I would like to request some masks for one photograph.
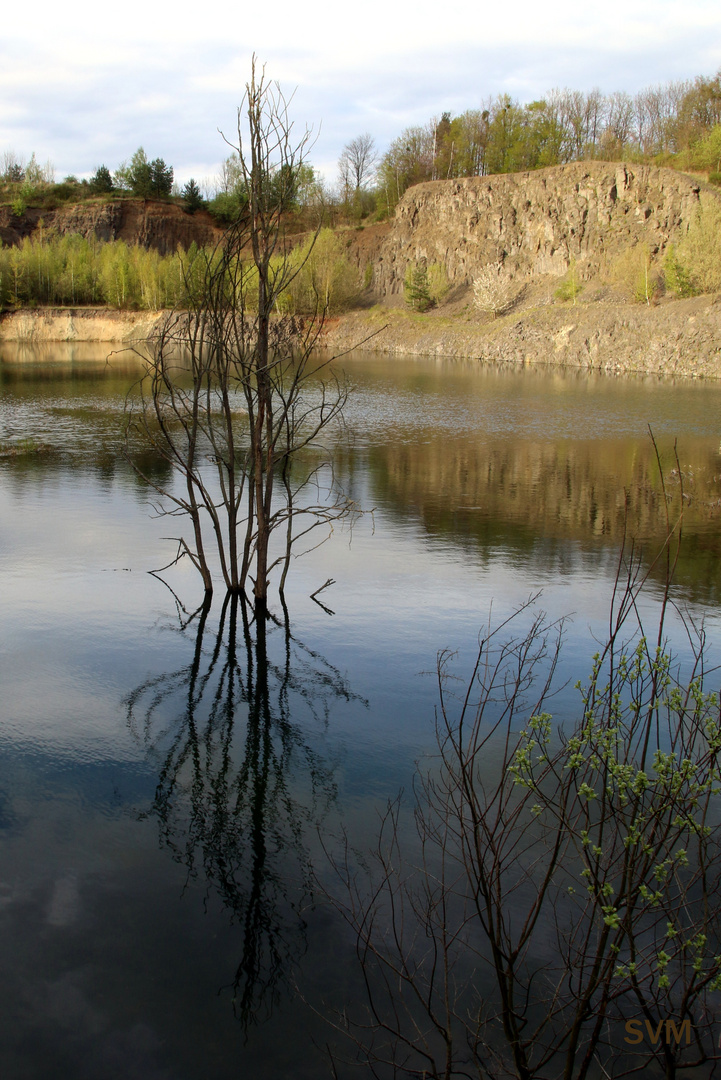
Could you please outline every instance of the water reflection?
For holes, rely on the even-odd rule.
[[[186,666],[150,679],[138,686],[127,699],[128,721],[134,735],[158,767],[158,784],[148,816],[157,818],[161,841],[187,869],[188,881],[205,881],[241,928],[242,946],[231,982],[233,1009],[246,1030],[269,1017],[305,950],[305,910],[311,899],[308,846],[308,831],[316,829],[335,801],[334,767],[312,744],[329,722],[335,702],[361,701],[338,670],[292,635],[289,618],[256,621],[242,597],[227,596],[214,625],[209,604],[189,614],[179,603],[177,630],[193,652]]]
[[[708,439],[686,439],[679,471],[672,444],[662,445],[663,487],[651,437],[644,440],[538,441],[525,439],[488,441],[482,435],[472,439],[431,438],[424,443],[382,443],[369,450],[369,461],[375,501],[402,519],[415,514],[429,533],[481,551],[489,561],[496,549],[510,550],[526,561],[544,544],[543,560],[549,560],[553,549],[564,550],[570,539],[588,550],[601,547],[617,550],[630,535],[655,553],[667,532],[667,513],[676,521],[683,511],[684,542],[676,578],[692,600],[717,601],[721,593],[721,548],[718,525],[721,508],[721,459],[716,444]]]

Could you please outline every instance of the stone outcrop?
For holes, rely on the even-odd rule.
[[[194,242],[199,245],[216,243],[223,231],[206,211],[199,210],[191,216],[178,206],[163,201],[128,198],[124,199],[88,201],[48,211],[29,209],[22,215],[14,215],[8,206],[0,207],[0,240],[7,245],[17,244],[26,236],[39,234],[40,230],[61,235],[76,234],[88,237],[94,234],[101,241],[121,240],[155,250],[164,255],[173,252],[179,245],[186,250]]]
[[[532,172],[423,183],[409,189],[400,201],[374,270],[374,291],[383,300],[402,293],[408,263],[444,265],[451,285],[470,285],[484,264],[501,262],[512,277],[526,278],[540,275],[563,276],[574,257],[582,279],[593,278],[607,261],[638,242],[647,244],[652,254],[662,254],[669,243],[682,239],[699,206],[700,182],[676,171],[650,166],[586,161]],[[710,187],[712,198],[720,195]]]

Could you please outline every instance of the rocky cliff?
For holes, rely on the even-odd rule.
[[[670,242],[678,241],[685,233],[699,205],[700,181],[671,170],[644,165],[586,162],[523,173],[424,183],[407,190],[397,209],[374,269],[374,290],[382,300],[401,294],[408,263],[444,265],[451,285],[470,285],[480,269],[488,263],[501,263],[512,277],[566,274],[571,258],[575,258],[581,278],[590,279],[623,250],[643,241],[653,254],[662,254]],[[721,194],[709,188],[716,198]]]
[[[101,241],[122,240],[129,244],[138,244],[165,254],[175,251],[178,245],[186,249],[194,242],[199,245],[214,243],[222,234],[213,218],[202,209],[191,216],[178,206],[167,202],[129,198],[107,201],[101,200],[89,201],[49,211],[29,209],[22,215],[14,215],[8,206],[0,207],[0,239],[4,245],[18,244],[23,237],[39,233],[40,229],[62,235],[77,234],[87,237],[93,234]]]

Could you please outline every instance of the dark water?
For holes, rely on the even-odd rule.
[[[434,750],[435,667],[439,649],[458,649],[458,676],[468,671],[481,626],[504,617],[536,591],[551,618],[571,614],[560,682],[583,677],[604,630],[623,532],[636,536],[651,576],[644,611],[653,622],[661,573],[652,563],[669,515],[684,505],[684,538],[675,594],[680,606],[707,623],[711,652],[717,651],[721,594],[719,550],[721,386],[680,383],[357,356],[344,361],[353,391],[347,413],[352,442],[337,450],[337,476],[369,514],[293,565],[289,596],[290,625],[271,621],[262,637],[245,610],[216,599],[209,612],[198,611],[201,595],[191,568],[179,566],[166,577],[174,592],[146,572],[170,561],[180,523],[156,515],[150,495],[118,453],[122,401],[136,369],[123,363],[0,364],[0,686],[0,932],[3,972],[0,994],[0,1075],[7,1077],[143,1078],[316,1077],[330,1074],[321,1049],[333,1036],[321,1017],[359,993],[351,935],[313,886],[311,868],[331,884],[323,849],[345,829],[358,847],[372,845],[384,803],[411,782],[415,762]],[[559,719],[576,707],[569,687],[557,697]],[[330,577],[336,583],[321,594],[331,616],[309,598]],[[667,487],[663,495],[649,424],[655,433]],[[673,644],[682,655],[685,637],[672,617]]]

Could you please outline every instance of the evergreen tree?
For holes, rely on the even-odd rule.
[[[187,212],[191,214],[204,206],[204,202],[198,186],[194,179],[191,177],[182,190],[182,197],[185,202]]]
[[[169,197],[172,191],[174,172],[172,166],[167,166],[162,158],[156,158],[150,165],[150,182],[151,194],[155,197],[160,198]]]
[[[91,191],[99,194],[111,192],[114,188],[112,176],[109,169],[105,165],[101,165],[97,169],[95,173],[91,178],[89,184]]]
[[[408,269],[404,284],[404,296],[407,304],[414,310],[421,312],[426,311],[432,304],[427,270],[425,266],[411,264]]]

